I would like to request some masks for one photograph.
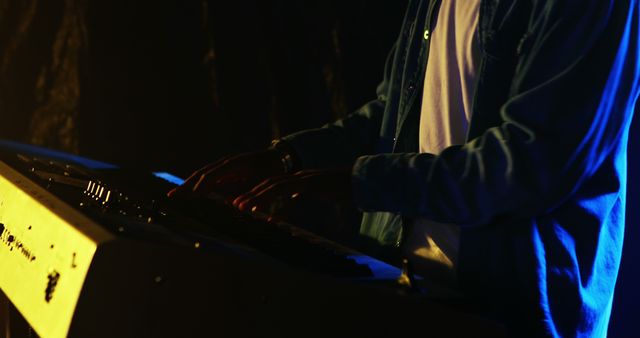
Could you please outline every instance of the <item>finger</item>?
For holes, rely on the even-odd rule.
[[[304,183],[297,179],[289,179],[264,188],[262,190],[250,193],[244,196],[241,200],[237,202],[237,206],[240,210],[247,211],[269,211],[271,206],[277,204],[278,207],[282,207],[289,203],[293,199],[297,198],[302,192]]]
[[[279,176],[271,177],[269,178],[264,180],[260,183],[251,189],[250,192],[255,193],[253,194],[258,193],[274,185],[278,184],[294,179],[294,177],[290,175],[283,175]]]
[[[248,153],[231,157],[217,166],[212,167],[201,175],[193,185],[191,189],[194,193],[205,194],[213,191],[219,186],[223,184],[238,183],[248,182],[252,180],[257,180],[260,176],[256,174],[261,172],[262,168],[254,168],[256,163],[261,164],[262,160],[255,161],[265,154],[259,153]]]
[[[261,211],[266,209],[264,204],[266,200],[270,198],[270,196],[274,194],[273,189],[277,187],[277,185],[273,185],[265,187],[258,192],[252,191],[246,193],[238,197],[233,203],[239,210],[244,211],[251,211],[255,212],[259,206]]]
[[[176,194],[180,194],[179,190],[179,186],[177,187],[176,187],[167,192],[166,196],[171,198],[172,197],[176,196]]]
[[[213,191],[214,188],[218,185],[240,182],[246,180],[246,175],[239,174],[237,171],[238,167],[231,164],[240,156],[231,156],[209,167],[208,170],[202,170],[198,172],[199,176],[195,176],[190,185],[185,186],[186,189],[190,189],[191,192],[196,193],[205,194]]]
[[[217,187],[222,185],[229,184],[238,183],[246,179],[242,176],[232,173],[223,173],[216,169],[212,169],[212,170],[201,175],[199,179],[193,186],[191,189],[191,192],[197,194],[206,194],[214,191]]]
[[[250,211],[254,213],[259,212],[268,213],[272,205],[276,204],[280,205],[283,204],[283,199],[281,195],[273,190],[264,190],[266,191],[259,194],[260,195],[246,194],[244,200],[240,202],[236,202],[237,208],[242,211]]]
[[[169,192],[169,196],[187,194],[191,193],[193,189],[193,187],[198,181],[202,175],[203,174],[199,174],[193,173],[190,177],[185,180],[182,185],[176,187],[171,191]]]
[[[218,160],[199,169],[190,175],[183,183],[183,184],[171,190],[167,195],[171,197],[175,195],[192,191],[194,185],[199,181],[203,174],[204,174],[227,163],[234,155],[228,155]]]
[[[232,158],[237,155],[227,155],[199,169],[190,175],[185,181],[184,185],[189,183],[194,184],[194,180],[196,183],[202,175],[212,170],[225,164]]]
[[[242,203],[249,199],[250,199],[261,193],[265,190],[272,188],[274,186],[291,178],[291,175],[284,175],[270,178],[263,181],[254,187],[249,191],[239,196],[233,200],[232,204],[237,207]]]
[[[310,169],[306,170],[300,170],[293,174],[296,176],[303,177],[317,175],[317,174],[325,172],[324,170],[319,170]]]

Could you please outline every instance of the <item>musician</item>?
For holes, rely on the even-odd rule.
[[[629,126],[638,92],[640,7],[637,0],[411,0],[400,33],[386,64],[384,80],[377,89],[377,98],[349,116],[321,128],[302,131],[277,141],[268,150],[232,156],[200,169],[171,194],[207,194],[233,184],[256,185],[235,197],[234,205],[243,210],[266,210],[275,198],[293,201],[308,196],[343,203],[353,200],[364,213],[360,236],[376,240],[383,249],[405,254],[420,273],[428,277],[432,268],[439,268],[441,281],[459,289],[470,302],[507,326],[511,337],[601,337],[606,335],[623,240],[626,182],[626,151]]]

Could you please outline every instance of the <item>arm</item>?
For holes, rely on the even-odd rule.
[[[377,88],[377,99],[370,102],[357,111],[343,119],[320,128],[302,131],[285,137],[274,143],[269,150],[242,154],[221,159],[196,171],[180,186],[167,193],[169,197],[177,195],[208,195],[222,192],[234,199],[242,192],[246,192],[256,184],[268,178],[289,174],[300,169],[351,167],[358,156],[372,153],[377,142],[386,103],[392,65],[392,58],[396,55],[394,47],[387,57],[384,80]]]
[[[306,130],[284,137],[283,140],[293,151],[302,168],[307,169],[334,168],[350,165],[360,156],[373,153],[378,142],[383,115],[386,106],[393,61],[396,49],[395,45],[387,57],[383,81],[377,88],[377,98],[366,104],[358,110],[346,117],[335,122],[326,125],[321,128]]]
[[[410,217],[424,217],[439,221],[470,225],[485,224],[498,214],[529,217],[550,211],[572,195],[589,176],[593,174],[618,141],[622,132],[627,128],[637,91],[636,87],[638,72],[635,51],[626,49],[637,45],[637,34],[625,21],[635,19],[637,7],[616,16],[615,8],[630,6],[612,1],[589,1],[556,1],[530,29],[533,38],[531,50],[521,56],[511,87],[510,98],[500,109],[502,123],[464,145],[448,148],[439,155],[425,154],[401,154],[365,156],[358,159],[353,170],[353,184],[356,201],[362,209],[394,212]]]

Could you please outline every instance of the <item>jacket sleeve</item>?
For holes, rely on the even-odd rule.
[[[614,1],[595,0],[591,1],[554,1],[530,27],[531,48],[520,56],[507,101],[500,107],[501,124],[484,132],[481,136],[463,145],[450,147],[439,154],[391,154],[359,157],[353,170],[353,186],[357,204],[365,211],[389,211],[408,217],[425,217],[436,221],[456,223],[462,225],[481,225],[500,215],[531,217],[549,212],[568,198],[594,173],[628,127],[637,91],[637,32],[632,31],[638,17],[636,1],[618,2],[617,15],[614,20]]]
[[[313,169],[339,167],[350,165],[360,156],[373,153],[378,143],[383,116],[386,106],[393,61],[396,49],[395,44],[387,58],[383,80],[377,87],[377,98],[369,102],[353,113],[342,119],[319,128],[306,130],[286,136],[281,139],[293,150],[303,169]]]

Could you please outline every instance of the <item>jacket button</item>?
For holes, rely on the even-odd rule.
[[[425,30],[424,34],[424,38],[425,40],[429,40],[430,36],[430,30]]]

